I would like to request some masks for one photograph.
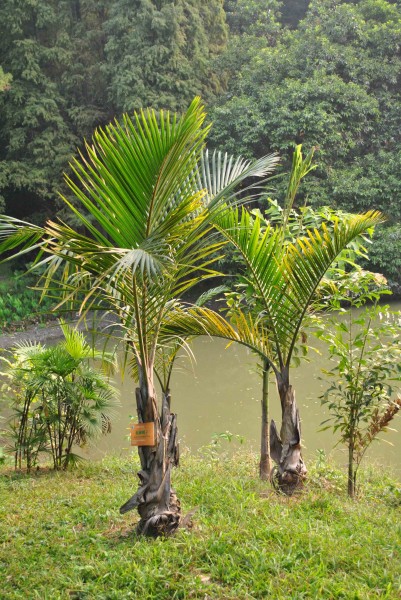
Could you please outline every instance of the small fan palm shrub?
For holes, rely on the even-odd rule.
[[[110,431],[113,409],[116,404],[116,390],[109,382],[106,373],[95,369],[90,363],[90,359],[99,358],[100,354],[93,350],[86,341],[82,333],[62,323],[64,340],[56,346],[47,348],[39,344],[23,344],[16,346],[10,359],[4,359],[8,368],[4,374],[8,380],[3,388],[11,398],[12,415],[7,434],[10,441],[8,451],[14,454],[15,468],[21,469],[24,465],[28,471],[37,465],[41,452],[51,453],[54,469],[65,469],[79,458],[73,451],[75,445],[83,446],[91,439]],[[111,363],[111,358],[102,353],[102,359]]]

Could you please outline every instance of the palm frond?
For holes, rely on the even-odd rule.
[[[217,337],[232,342],[236,342],[246,346],[268,360],[272,360],[272,349],[270,341],[270,333],[268,329],[260,319],[255,319],[250,315],[238,310],[231,322],[226,319],[219,313],[208,308],[200,306],[187,306],[181,305],[170,311],[162,326],[162,335],[165,340],[184,339],[191,337],[204,336]]]
[[[19,248],[19,256],[34,250],[40,249],[43,244],[42,238],[45,232],[43,228],[26,222],[6,215],[0,215],[0,254]],[[11,255],[10,259],[15,257]]]
[[[246,189],[249,192],[258,186],[260,188],[262,184],[262,178],[265,178],[274,171],[280,160],[277,154],[273,153],[255,161],[246,160],[240,157],[238,159],[215,150],[211,156],[208,150],[202,152],[200,164],[197,173],[197,179],[199,187],[206,190],[205,200],[210,210],[223,202],[230,202],[234,200],[240,192],[245,193],[239,186],[245,181],[250,178],[256,178],[257,182],[250,183]]]
[[[298,239],[294,244],[282,245],[282,229],[268,226],[262,231],[258,215],[252,218],[246,211],[228,208],[214,217],[215,224],[221,232],[236,248],[241,254],[247,266],[247,274],[243,278],[262,304],[264,312],[264,324],[270,331],[270,339],[275,346],[278,363],[283,366],[289,363],[303,317],[320,282],[330,266],[349,243],[383,220],[381,214],[376,211],[369,212],[364,215],[353,215],[345,216],[334,224],[333,230],[329,232],[324,224]]]

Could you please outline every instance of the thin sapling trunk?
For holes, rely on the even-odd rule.
[[[269,391],[268,387],[269,383],[269,364],[267,360],[263,360],[262,383],[262,412],[261,435],[261,447],[259,469],[260,478],[263,480],[269,480],[271,476],[270,440],[269,419]]]

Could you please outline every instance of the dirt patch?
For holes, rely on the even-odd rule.
[[[45,324],[45,326],[41,325],[32,325],[21,331],[8,332],[0,335],[0,351],[8,349],[19,343],[27,341],[38,343],[46,343],[60,339],[63,336],[59,325],[57,321],[56,321]],[[86,322],[80,320],[70,322],[71,325],[76,325],[80,331],[88,330],[89,332],[93,327],[91,320]],[[100,318],[97,324],[97,329],[99,332],[105,327],[109,326],[112,322],[109,315]]]

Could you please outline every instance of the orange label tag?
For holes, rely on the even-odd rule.
[[[149,422],[147,423],[142,423],[131,425],[130,431],[131,433],[131,446],[155,446],[155,426],[154,422]]]

